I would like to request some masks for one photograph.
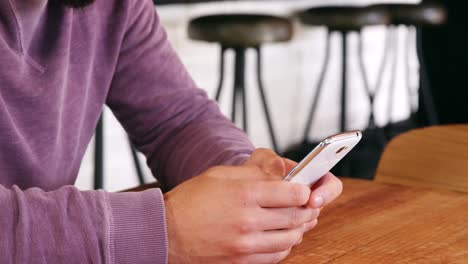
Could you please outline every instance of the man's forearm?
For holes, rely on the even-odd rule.
[[[242,163],[254,149],[247,136],[222,115],[215,102],[211,101],[192,79],[170,44],[151,1],[142,1],[131,5],[129,24],[122,45],[122,49],[106,102],[129,134],[133,142],[146,156],[153,172],[163,184],[170,188],[214,165]]]
[[[115,194],[99,191],[81,192],[73,187],[65,187],[48,193],[36,188],[23,191],[15,187],[7,189],[0,185],[0,263],[167,263],[167,241],[164,204],[161,192],[155,189],[139,193],[123,193]]]

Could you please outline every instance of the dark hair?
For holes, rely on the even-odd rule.
[[[95,0],[55,0],[55,1],[63,4],[70,7],[75,8],[79,8],[87,6],[93,3],[94,3]]]

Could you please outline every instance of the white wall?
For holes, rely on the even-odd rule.
[[[325,30],[321,28],[304,28],[297,24],[295,39],[289,43],[264,46],[264,82],[274,121],[281,149],[301,139],[304,124],[324,55]],[[172,43],[199,86],[212,95],[217,84],[218,77],[219,49],[216,45],[191,41],[186,38],[186,27],[189,19],[198,15],[223,12],[247,12],[286,15],[302,7],[327,4],[346,4],[351,3],[361,5],[385,1],[344,0],[340,1],[311,0],[307,1],[299,0],[293,1],[224,3],[170,6],[158,8],[158,11]],[[137,185],[136,178],[125,134],[109,111],[106,114],[105,135],[106,140],[105,151],[106,190],[114,191]],[[332,43],[332,58],[315,122],[310,136],[319,139],[337,131],[339,119],[339,100],[341,64],[340,36],[334,35]],[[350,129],[360,129],[366,127],[369,110],[369,104],[366,98],[356,58],[356,36],[352,36],[349,47],[349,89],[348,116]],[[382,56],[385,39],[385,32],[382,27],[371,27],[364,30],[365,42],[365,63],[371,79],[371,83],[375,83],[377,70]],[[399,32],[399,59],[394,110],[391,117],[394,121],[403,119],[409,115],[408,98],[404,85],[405,75],[403,60],[405,55],[402,51],[407,29],[401,28]],[[257,147],[269,147],[269,140],[267,136],[263,116],[255,90],[250,88],[248,96],[250,103],[250,136]],[[86,155],[76,185],[82,189],[90,189],[92,185],[92,154],[89,149]],[[388,104],[386,95],[377,99],[376,121],[382,125],[388,122]],[[411,82],[416,88],[418,79],[418,66],[413,49],[411,55]],[[254,56],[248,56],[248,71],[254,72]],[[389,72],[386,73],[383,95],[388,94]],[[255,89],[254,75],[249,74],[247,85]],[[227,76],[232,76],[231,57],[228,61]],[[232,80],[228,78],[226,93],[231,89]],[[148,169],[146,173],[147,180],[153,180]],[[402,0],[398,2],[415,2],[411,0]],[[227,113],[228,109],[222,109]]]

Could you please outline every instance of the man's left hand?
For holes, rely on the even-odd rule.
[[[269,149],[258,149],[253,152],[250,158],[246,161],[244,165],[251,166],[256,166],[260,168],[268,175],[266,180],[282,180],[287,174],[290,171],[298,164],[291,160],[279,156],[273,151]],[[329,172],[316,183],[312,186],[312,190],[308,205],[312,208],[321,208],[332,202],[334,200],[341,194],[343,187],[341,180]]]

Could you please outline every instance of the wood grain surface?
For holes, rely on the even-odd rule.
[[[387,184],[362,180],[344,179],[344,191],[341,197],[331,205],[323,210],[319,218],[319,225],[304,237],[303,243],[294,249],[290,256],[282,263],[286,264],[323,263],[462,263],[468,263],[468,194],[448,191]]]
[[[402,134],[391,141],[385,149],[378,167],[376,180],[381,182],[392,183],[415,186],[422,186],[434,188],[440,188],[468,192],[468,125],[457,125],[453,126],[439,126],[415,130]]]

